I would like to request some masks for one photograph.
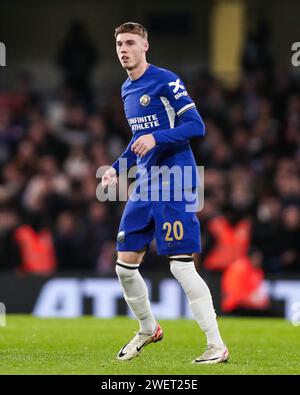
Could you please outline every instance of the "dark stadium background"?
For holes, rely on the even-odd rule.
[[[148,60],[156,65],[171,69],[181,75],[206,124],[206,137],[192,142],[198,165],[205,166],[205,205],[199,216],[202,227],[203,256],[196,257],[198,268],[210,284],[218,313],[269,315],[292,317],[293,302],[300,302],[300,258],[299,254],[300,204],[300,67],[292,64],[292,44],[300,41],[299,17],[300,3],[296,1],[159,1],[32,1],[2,0],[0,8],[0,41],[6,45],[6,67],[0,67],[0,301],[5,304],[7,313],[20,312],[74,316],[91,313],[100,316],[126,313],[121,295],[115,295],[112,304],[114,308],[101,307],[102,294],[96,288],[116,287],[115,264],[115,238],[124,203],[100,203],[95,196],[97,186],[96,171],[99,166],[111,164],[122,151],[131,136],[125,120],[120,95],[120,86],[126,77],[117,60],[113,35],[114,28],[125,21],[137,21],[148,27],[150,44]],[[217,242],[209,231],[210,220],[222,216],[233,227],[243,220],[250,224],[248,257],[259,285],[261,280],[270,301],[265,305],[240,305],[226,311],[221,308],[223,270],[212,270],[204,263]],[[145,260],[142,271],[152,285],[154,301],[161,304],[160,314],[168,319],[187,314],[182,296],[171,278],[166,258],[157,256],[152,247]],[[24,234],[29,235],[31,253],[40,254],[34,266],[27,265],[28,257],[24,251]],[[167,312],[174,295],[183,306],[168,316]],[[39,243],[42,238],[47,239],[46,248],[42,250]],[[95,309],[95,300],[99,301],[100,307]]]

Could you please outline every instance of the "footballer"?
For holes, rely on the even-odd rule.
[[[117,240],[117,253],[116,272],[127,303],[140,325],[139,330],[131,340],[121,348],[117,355],[118,360],[123,361],[130,360],[138,356],[144,346],[160,341],[163,337],[163,330],[153,315],[145,282],[138,270],[150,242],[155,238],[158,254],[168,256],[171,272],[181,285],[188,299],[190,307],[199,326],[206,334],[207,346],[204,352],[191,362],[199,364],[214,364],[228,361],[229,355],[228,350],[221,337],[209,288],[196,270],[192,254],[201,252],[200,224],[195,212],[186,211],[187,199],[185,194],[181,200],[175,199],[176,180],[171,178],[166,182],[160,182],[157,176],[155,185],[150,185],[159,193],[166,189],[170,192],[170,199],[151,199],[152,194],[148,199],[133,199],[130,195],[121,219]],[[170,170],[174,165],[183,170],[186,166],[192,170],[192,191],[196,186],[196,163],[188,139],[205,134],[205,126],[180,77],[171,71],[161,68],[147,62],[146,56],[149,46],[147,29],[139,23],[127,22],[115,29],[116,49],[121,66],[126,70],[128,77],[122,86],[122,96],[126,117],[132,132],[132,138],[123,154],[118,158],[102,177],[102,186],[106,187],[117,183],[119,174],[127,170],[134,165],[147,171],[140,171],[138,179],[140,187],[147,185],[153,180],[153,174],[150,169],[164,166]],[[120,166],[126,158],[126,169]]]

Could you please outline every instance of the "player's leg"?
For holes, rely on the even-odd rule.
[[[228,360],[228,351],[222,340],[219,330],[210,290],[205,282],[196,270],[192,255],[187,253],[188,254],[175,254],[169,256],[170,268],[171,272],[181,285],[186,294],[189,301],[189,305],[198,324],[205,334],[207,339],[207,350],[200,357],[193,361],[195,363],[213,363],[224,362]]]
[[[134,315],[138,320],[140,325],[140,329],[130,341],[122,347],[118,354],[118,360],[129,360],[139,355],[143,347],[151,343],[156,342],[161,340],[163,336],[163,332],[161,327],[156,321],[152,313],[149,299],[147,286],[138,269],[144,255],[145,251],[130,252],[126,251],[124,252],[118,252],[118,257],[116,267],[116,271],[121,285],[123,289],[124,297],[127,303]]]
[[[210,292],[208,287],[196,270],[192,254],[201,252],[200,237],[200,225],[195,213],[185,211],[186,204],[183,200],[170,202],[159,202],[155,207],[156,222],[155,222],[157,246],[159,254],[168,255],[170,259],[170,269],[175,278],[178,280],[186,294],[192,311],[199,326],[205,332],[209,350],[212,344],[214,349],[222,350],[225,354],[219,355],[224,361],[226,356],[224,344],[220,335]],[[216,362],[221,362],[220,358],[210,357],[210,359]],[[195,362],[204,363],[209,363],[201,361],[197,359]]]
[[[139,267],[142,261],[145,252],[146,251],[126,252],[118,251],[118,258],[116,264],[116,272],[124,294],[124,298],[134,315],[138,319],[140,326],[140,331],[146,334],[153,334],[156,328],[157,323],[152,313],[148,295],[147,287],[145,282],[139,271]]]
[[[138,319],[140,326],[140,330],[132,340],[121,349],[118,355],[118,360],[129,360],[140,354],[142,347],[152,342],[158,341],[162,339],[163,335],[162,329],[157,323],[152,313],[146,284],[139,271],[139,266],[141,263],[147,246],[153,238],[154,230],[154,224],[151,215],[151,207],[145,202],[136,202],[128,201],[121,220],[118,236],[117,251],[118,249],[118,258],[116,264],[116,272],[121,286],[123,290],[125,300],[136,318]]]

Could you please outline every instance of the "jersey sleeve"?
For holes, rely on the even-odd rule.
[[[121,155],[112,165],[112,167],[116,170],[117,174],[118,175],[123,172],[127,170],[135,164],[137,159],[136,154],[131,151],[131,146],[133,143],[134,139],[132,138],[124,152]]]
[[[131,167],[136,164],[136,161],[137,157],[135,153],[131,151],[131,147],[134,141],[134,138],[132,137],[125,150],[120,156],[112,165],[112,167],[116,170],[117,174],[118,175],[126,171]],[[121,96],[124,104],[124,87],[126,83],[126,80],[121,87]]]
[[[181,124],[173,128],[169,129],[165,129],[156,131],[152,133],[153,136],[157,145],[162,144],[169,144],[181,142],[189,140],[191,138],[197,137],[205,135],[205,125],[201,117],[196,108],[192,108],[188,111],[185,111],[181,116]]]
[[[190,97],[183,82],[179,76],[171,72],[165,74],[163,80],[163,84],[162,91],[164,96],[168,101],[170,105],[174,110],[176,115],[179,116],[190,109],[196,107],[194,102]]]
[[[181,142],[189,140],[191,138],[205,135],[205,125],[197,109],[195,104],[188,94],[184,85],[179,76],[169,71],[163,76],[162,81],[163,85],[161,91],[163,97],[160,98],[169,112],[171,107],[175,116],[179,117],[180,121],[176,126],[170,124],[170,129],[166,129],[154,131],[152,134],[155,139],[156,144],[169,144]]]

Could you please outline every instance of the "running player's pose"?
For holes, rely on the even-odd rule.
[[[192,362],[197,363],[210,364],[228,361],[229,355],[220,335],[210,292],[206,284],[196,271],[192,254],[201,252],[200,238],[200,226],[195,212],[186,212],[187,198],[186,194],[179,200],[175,198],[176,188],[183,189],[179,181],[184,181],[184,167],[192,170],[190,193],[195,187],[197,170],[195,160],[189,144],[189,138],[205,135],[205,126],[180,77],[169,70],[157,67],[147,62],[146,55],[149,45],[147,38],[147,31],[141,24],[128,22],[116,28],[115,33],[117,54],[122,67],[127,71],[128,77],[122,87],[122,95],[126,117],[133,133],[132,139],[124,152],[102,178],[102,187],[115,184],[120,173],[134,165],[138,168],[140,188],[152,182],[156,173],[149,173],[153,166],[170,169],[174,166],[182,170],[182,180],[177,176],[161,182],[159,176],[146,192],[148,199],[128,199],[120,224],[117,240],[118,258],[116,264],[116,272],[124,293],[124,298],[140,324],[140,328],[136,335],[119,352],[117,358],[121,360],[129,360],[139,355],[144,346],[161,340],[164,332],[152,314],[146,285],[138,269],[149,244],[155,236],[158,254],[168,256],[171,272],[181,285],[186,294],[192,311],[198,324],[207,337],[207,347],[204,353]],[[150,192],[156,189],[159,193],[159,199],[151,199]],[[170,193],[170,199],[161,199],[162,192],[167,189]],[[121,165],[126,158],[126,169]]]

